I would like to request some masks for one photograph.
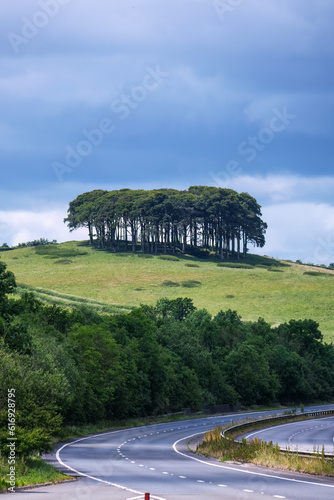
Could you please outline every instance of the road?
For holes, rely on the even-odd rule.
[[[287,472],[276,471],[251,465],[222,464],[212,459],[206,459],[190,452],[187,445],[190,440],[197,438],[206,431],[215,427],[254,416],[258,417],[279,412],[266,412],[218,416],[109,432],[77,439],[59,446],[57,452],[46,457],[47,461],[54,463],[67,472],[80,477],[79,481],[53,486],[48,486],[11,494],[12,499],[24,494],[31,500],[115,500],[142,499],[145,492],[151,493],[151,500],[205,500],[209,499],[264,500],[278,498],[294,500],[334,499],[334,479],[324,479]]]
[[[285,449],[288,447],[292,450],[311,452],[318,450],[321,452],[323,444],[325,453],[334,454],[334,416],[322,418],[284,424],[277,426],[245,434],[238,438],[244,437],[248,439],[258,438],[267,442],[272,441],[279,444],[281,448]]]

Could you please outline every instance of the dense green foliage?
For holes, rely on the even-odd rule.
[[[311,320],[291,321],[273,329],[261,319],[256,322],[243,322],[235,311],[222,311],[213,317],[204,309],[198,311],[189,298],[161,299],[153,306],[142,306],[122,315],[100,315],[85,305],[79,305],[71,310],[44,304],[29,292],[25,292],[16,300],[8,297],[15,287],[15,278],[1,263],[0,272],[0,429],[0,450],[5,454],[8,435],[7,390],[15,387],[17,453],[24,454],[48,448],[50,436],[58,430],[62,424],[79,424],[97,422],[103,419],[119,419],[175,412],[186,407],[199,410],[209,405],[240,402],[247,405],[277,402],[293,402],[327,400],[334,396],[334,346],[323,343],[317,323]]]
[[[185,251],[199,252],[203,249],[213,251],[222,258],[240,256],[241,252],[246,256],[248,242],[263,248],[265,241],[264,236],[267,226],[261,219],[261,208],[253,197],[246,193],[239,194],[230,189],[202,186],[192,186],[186,191],[179,191],[172,189],[162,189],[149,191],[124,189],[113,191],[96,190],[81,194],[69,204],[68,215],[65,221],[71,230],[87,226],[91,243],[95,243],[101,248],[117,252],[123,249],[135,252],[139,243],[141,251],[149,253]]]

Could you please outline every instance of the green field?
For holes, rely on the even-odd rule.
[[[334,271],[290,263],[285,267],[271,268],[279,272],[268,272],[269,259],[250,255],[247,263],[253,265],[249,268],[234,268],[217,266],[218,259],[205,260],[187,256],[178,256],[178,260],[164,260],[163,256],[148,256],[148,258],[135,254],[115,254],[99,251],[76,242],[67,242],[56,246],[55,255],[44,254],[34,247],[20,248],[0,253],[0,257],[14,273],[18,284],[28,286],[39,292],[39,296],[50,302],[70,304],[83,302],[90,303],[103,310],[103,305],[109,305],[105,312],[121,312],[142,304],[153,304],[162,297],[173,299],[177,297],[190,297],[197,308],[205,308],[214,315],[220,310],[232,309],[238,311],[244,320],[256,320],[261,317],[272,325],[295,319],[309,318],[317,321],[326,341],[334,341]],[[318,271],[318,275],[306,275],[305,271]],[[260,263],[260,267],[253,266]]]

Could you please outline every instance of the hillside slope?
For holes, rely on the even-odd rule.
[[[130,254],[113,254],[96,250],[76,242],[68,242],[54,246],[52,251],[38,247],[26,247],[0,253],[0,257],[14,273],[18,284],[22,284],[47,291],[46,300],[62,300],[69,296],[69,305],[75,297],[89,302],[96,301],[102,304],[111,304],[115,306],[115,312],[144,304],[153,304],[160,298],[190,297],[197,308],[205,308],[214,315],[220,310],[232,309],[237,311],[245,321],[253,321],[261,317],[271,324],[276,324],[295,319],[311,318],[320,324],[320,329],[327,341],[334,341],[334,317],[332,313],[334,308],[334,271],[294,264],[284,267],[271,267],[267,265],[277,262],[251,255],[247,262],[261,266],[253,265],[249,268],[220,267],[217,260],[202,260],[187,256],[178,256],[178,260],[165,260],[165,256],[146,256]],[[309,271],[318,271],[316,275],[303,274]]]

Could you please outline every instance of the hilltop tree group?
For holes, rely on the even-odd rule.
[[[233,190],[206,186],[192,186],[188,190],[180,191],[174,189],[142,190],[123,189],[110,191],[102,190],[95,190],[81,194],[69,204],[68,215],[64,220],[71,231],[83,227],[87,228],[91,244],[113,252],[128,251],[136,252],[139,248],[143,253],[174,253],[179,250],[184,253],[188,250],[204,249],[212,251],[221,258],[246,256],[248,242],[263,248],[265,241],[266,223],[262,221],[261,207],[254,198],[247,193],[239,194]]]

